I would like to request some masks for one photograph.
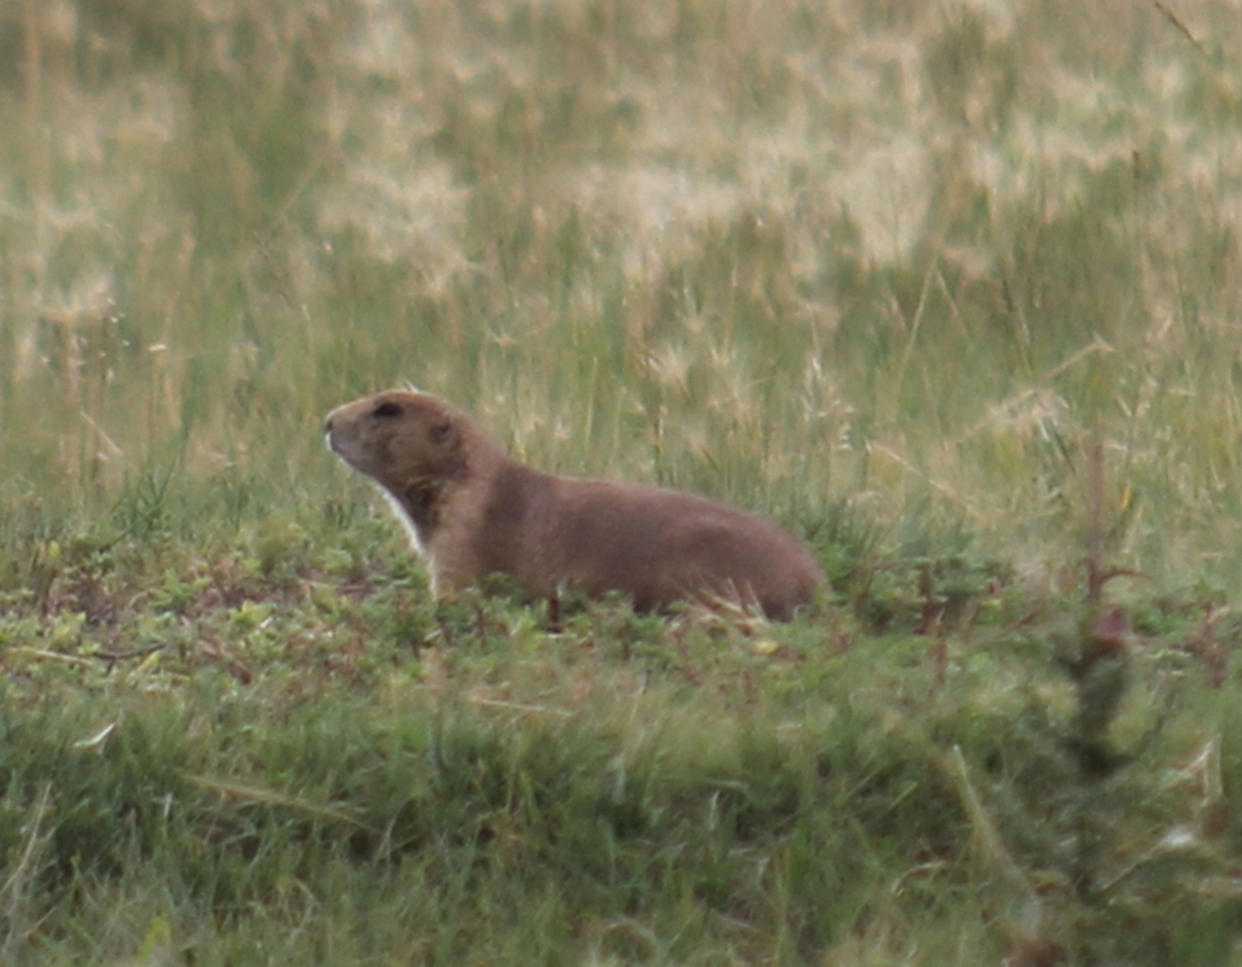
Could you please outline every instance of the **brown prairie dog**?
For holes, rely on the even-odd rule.
[[[810,601],[823,575],[809,551],[784,529],[763,518],[690,493],[644,485],[550,475],[520,464],[493,443],[469,416],[444,400],[422,392],[390,391],[356,400],[334,409],[324,421],[329,445],[348,464],[378,483],[430,568],[433,592],[443,594],[467,586],[494,572],[506,574],[531,595],[552,597],[565,588],[596,596],[615,590],[628,595],[637,609],[646,610],[681,600],[758,604],[769,618],[786,619]]]

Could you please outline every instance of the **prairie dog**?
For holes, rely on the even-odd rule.
[[[682,600],[758,604],[769,618],[784,620],[810,601],[823,575],[809,551],[788,532],[769,520],[690,493],[644,485],[551,475],[511,459],[469,416],[446,401],[422,392],[388,391],[359,399],[332,410],[323,424],[330,447],[350,466],[373,479],[383,490],[416,549],[428,560],[434,594],[450,593],[495,572],[506,574],[531,595],[551,597],[568,588],[596,597],[612,590],[624,593],[640,611]]]

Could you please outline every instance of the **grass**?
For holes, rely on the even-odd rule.
[[[1240,27],[1227,2],[816,4],[554,2],[104,3],[30,1],[0,13],[0,792],[0,960],[6,963],[351,963],[1226,964],[1238,958],[1236,593],[1242,569],[1239,406]],[[754,627],[687,614],[656,620],[609,601],[569,609],[561,633],[509,593],[432,605],[423,576],[369,490],[324,452],[318,426],[331,405],[406,380],[453,398],[519,456],[545,468],[686,486],[775,515],[809,540],[833,582],[809,615],[788,626]]]

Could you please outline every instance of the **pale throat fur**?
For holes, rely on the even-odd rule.
[[[406,472],[388,473],[374,479],[409,535],[414,548],[430,558],[434,538],[441,525],[444,506],[452,487],[468,477],[468,463],[463,457],[454,461],[451,468],[447,473],[442,469],[434,473],[420,473],[418,468],[402,468]],[[402,467],[401,441],[396,439],[385,440],[384,450],[389,453],[389,466]]]

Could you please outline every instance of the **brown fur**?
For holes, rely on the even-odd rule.
[[[434,592],[452,592],[495,572],[506,574],[532,595],[552,597],[564,587],[597,596],[614,589],[630,596],[636,608],[646,610],[687,598],[707,602],[723,598],[745,604],[758,603],[769,617],[784,619],[810,600],[823,575],[809,552],[788,533],[770,521],[689,493],[647,486],[549,475],[512,461],[464,412],[427,393],[393,391],[359,399],[331,411],[324,426],[330,447],[353,468],[373,478],[385,491],[415,544],[429,561]]]

